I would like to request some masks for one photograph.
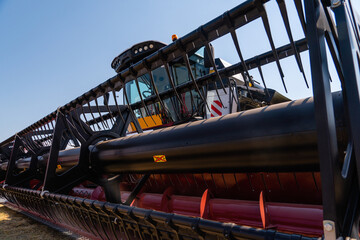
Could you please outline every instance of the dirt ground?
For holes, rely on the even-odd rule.
[[[0,240],[25,240],[32,239],[30,240],[45,239],[53,239],[72,240],[76,239],[81,240],[87,239],[85,238],[79,238],[68,235],[71,233],[61,232],[57,231],[45,225],[39,223],[27,217],[22,214],[12,210],[6,207],[0,202]]]

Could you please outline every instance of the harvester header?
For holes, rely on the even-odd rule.
[[[8,204],[41,219],[94,239],[319,239],[359,239],[360,161],[360,101],[359,76],[360,22],[350,0],[329,1],[311,0],[248,0],[182,37],[174,37],[169,45],[156,41],[145,41],[134,45],[117,56],[110,64],[117,74],[24,129],[0,144],[0,171],[1,183],[0,196],[6,198]],[[312,84],[313,97],[291,100],[275,89],[268,88],[272,81],[280,81],[284,92],[288,91],[287,80],[298,81],[292,76],[285,76],[282,62],[292,60],[305,88]],[[238,31],[256,21],[260,22],[264,35],[262,41],[270,46],[269,50],[245,58]],[[275,44],[266,5],[276,6],[286,31],[287,43],[281,46]],[[214,40],[229,36],[238,61],[232,64],[216,55]],[[295,39],[289,17],[289,4],[295,10],[302,37]],[[330,81],[341,81],[341,91],[331,93]],[[264,66],[274,68],[270,77],[264,72]],[[304,64],[304,56],[309,56],[310,64]],[[333,63],[333,72],[328,65]]]

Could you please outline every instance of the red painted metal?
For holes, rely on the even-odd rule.
[[[254,227],[267,228],[275,229],[280,231],[296,233],[312,236],[322,236],[322,205],[283,203],[278,203],[265,201],[265,195],[260,193],[260,201],[255,201],[231,199],[214,198],[208,188],[204,191],[201,197],[180,195],[174,195],[174,188],[167,188],[163,194],[155,193],[140,193],[136,198],[131,205],[142,208],[158,210],[170,213],[175,213],[189,216],[200,217],[216,221],[227,222]],[[78,187],[73,189],[73,195],[78,196],[77,193],[92,192],[89,198],[104,201],[105,196],[103,190],[99,187],[92,189],[87,189],[83,187]],[[122,202],[126,200],[131,193],[128,191],[121,191]]]
[[[149,193],[157,193],[162,194],[166,189],[170,187],[174,189],[174,194],[181,195],[201,197],[207,188],[214,198],[237,199],[258,201],[260,193],[263,192],[267,202],[273,202],[296,203],[321,205],[321,185],[319,172],[275,173],[259,172],[261,173],[228,173],[224,174],[220,173],[206,174],[152,174],[145,185],[143,191]],[[136,183],[143,175],[137,174],[133,174],[124,180],[128,183],[122,183],[121,190],[130,191],[135,187]]]

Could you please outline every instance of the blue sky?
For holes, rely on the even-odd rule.
[[[158,40],[170,44],[172,33],[182,36],[244,1],[227,0],[223,1],[204,0],[190,1],[163,1],[159,0],[147,1],[118,1],[112,0],[98,1],[92,0],[60,1],[39,0],[35,1],[17,0],[19,1],[0,0],[0,81],[1,85],[0,100],[0,142],[24,128],[107,79],[115,74],[110,64],[114,57],[124,50],[136,43],[147,40]],[[238,32],[245,56],[250,57],[269,48],[268,44],[263,45],[257,36],[262,28],[259,21]],[[300,76],[295,65],[287,68],[287,64],[294,65],[294,60],[285,63],[285,75],[290,80],[289,97],[294,98],[310,95],[312,90],[299,91],[298,84],[304,87],[302,80],[296,81],[292,79]],[[278,24],[280,20],[277,6],[269,3],[269,17],[272,22],[272,29],[276,46],[288,43],[282,24]],[[238,60],[230,40],[226,38],[214,42],[216,55],[221,57],[232,63]],[[295,23],[297,19],[292,4],[288,4],[295,38],[299,39],[302,35],[299,25]],[[283,93],[280,78],[276,75],[269,85]],[[273,67],[264,68],[265,73],[273,75]],[[360,9],[360,1],[355,0],[356,7]],[[307,56],[302,54],[305,66]],[[294,71],[297,71],[296,76],[292,77]],[[306,72],[309,80],[310,73]],[[258,73],[253,73],[256,78]]]

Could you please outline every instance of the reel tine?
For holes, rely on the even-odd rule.
[[[141,117],[144,121],[146,126],[149,127],[147,123],[141,110],[141,108],[137,109],[139,110]],[[145,105],[142,99],[142,97],[140,97],[142,104],[143,109],[144,107],[145,113],[146,111]],[[139,95],[141,94],[139,88],[138,89]],[[134,79],[135,83],[137,82],[136,78]],[[136,84],[137,86],[138,88],[138,84]]]
[[[214,60],[215,59],[212,52],[210,48],[210,43],[208,42],[205,43],[205,48],[207,53],[210,58],[210,60],[216,74],[216,75],[220,82],[223,90],[225,94],[227,94],[226,90],[220,75],[216,66],[216,64]]]
[[[73,127],[79,136],[81,136],[81,138],[85,141],[84,137],[82,135],[77,128],[73,118],[74,110],[73,110],[71,111],[70,112],[69,117],[71,121],[71,123]],[[76,134],[75,136],[71,128],[69,128],[69,129],[71,133],[72,138],[73,136],[72,140],[74,141],[75,144]],[[68,121],[67,118],[66,121]]]
[[[185,52],[183,55],[183,58],[185,62],[185,64],[189,73],[191,80],[193,83],[197,92],[206,106],[210,113],[210,109],[205,98],[204,98],[203,94],[201,94],[199,87],[196,82],[195,78],[192,72],[188,56],[189,55]]]
[[[84,110],[83,105],[81,105],[82,114],[83,114],[85,120],[85,124],[89,126],[91,129],[91,126],[90,126],[85,113]],[[93,129],[95,132],[95,128],[93,125]]]
[[[211,60],[210,61],[213,67],[216,74],[216,76],[219,80],[222,86],[222,88],[225,94],[226,94],[226,91],[221,78],[219,74],[214,60],[213,57],[212,52],[211,54],[210,44],[208,42],[205,44],[205,48],[208,55]],[[215,80],[214,84],[216,93],[218,97],[221,103],[223,107],[224,105],[219,94],[217,86],[217,82]]]
[[[46,125],[47,124],[43,124],[42,126],[41,124],[41,129],[43,132],[43,136],[42,141],[43,145],[47,145],[47,133],[45,132],[47,132],[45,127]]]
[[[55,127],[54,126],[54,119],[50,121],[50,123],[52,127],[52,131],[54,131]],[[53,135],[53,134],[52,133],[52,135]]]
[[[81,133],[76,126],[75,121],[74,123],[74,118],[75,114],[76,116],[78,115],[76,110],[74,109],[71,111],[70,112],[69,116],[73,125],[75,130],[79,136],[83,139],[84,143],[86,141],[84,136]],[[81,129],[84,132],[82,133],[86,133],[86,132],[83,127],[80,121],[78,125],[80,125]],[[77,144],[74,142],[81,139],[76,139],[76,136],[73,134],[72,134],[74,138],[73,140],[75,145]]]
[[[238,107],[237,108],[237,109],[240,108],[240,104],[239,99],[235,96],[234,91],[234,89],[235,88],[235,92],[236,90],[236,84],[235,82],[235,86],[233,89],[233,87],[229,79],[229,89],[231,97],[236,103]]]
[[[101,118],[101,123],[104,129],[109,128],[109,127],[103,118],[98,104],[97,98],[95,96],[95,103],[97,110],[99,114],[100,120]]]
[[[301,0],[294,0],[295,6],[301,23],[304,34],[306,35],[306,26],[303,8]]]
[[[180,119],[181,119],[178,111],[175,110],[176,108],[176,104],[174,102],[174,97],[170,97],[169,100],[170,101],[175,111],[173,112],[175,112],[177,117]]]
[[[177,91],[175,85],[175,84],[172,78],[169,67],[168,63],[164,61],[163,64],[166,70],[166,72],[168,76],[168,78],[172,88],[173,88],[174,92],[176,96],[176,97],[182,106],[183,108],[185,105],[180,97],[180,96]]]
[[[76,139],[76,135],[74,134],[72,129],[76,129],[75,130],[81,139],[78,140],[85,142],[86,141],[83,135],[78,131],[71,115],[69,115],[71,122],[67,119],[69,118],[65,118],[65,122],[67,126],[67,127],[70,132],[69,140],[74,138],[75,139]]]
[[[137,118],[134,113],[129,102],[128,96],[126,92],[126,87],[124,87],[123,90],[126,102],[127,102],[127,105],[134,120],[137,119]],[[139,133],[141,133],[144,131],[141,129],[137,129],[138,134]],[[140,108],[139,110],[140,114],[143,119],[142,113]],[[145,123],[147,126],[146,122]]]
[[[280,62],[274,43],[272,36],[268,19],[265,8],[264,7],[262,3],[258,0],[256,3],[265,29],[269,42],[270,43],[274,58],[275,58],[276,64],[281,77],[282,82],[286,93],[288,93],[286,85],[284,79],[284,75],[281,67]]]
[[[32,139],[30,135],[32,133],[29,133],[24,136],[26,144],[28,147],[30,151],[35,152],[35,150],[33,150],[38,148]]]
[[[115,90],[113,88],[112,92],[114,100],[118,113],[121,118],[123,123],[125,124],[125,121],[122,114],[117,101],[116,96]]]
[[[47,137],[48,145],[49,147],[52,143],[51,142],[53,131],[53,129],[51,129],[50,124],[50,122],[47,122],[45,125],[45,129],[47,129],[49,133]]]
[[[150,79],[151,84],[155,92],[157,98],[164,112],[165,111],[166,111],[165,105],[164,104],[160,96],[157,88],[155,84],[155,83],[151,69],[151,65],[148,63],[146,59],[143,59],[142,62],[143,65],[146,69]]]
[[[166,111],[165,105],[164,104],[160,96],[157,88],[155,84],[153,76],[152,71],[148,69],[148,72],[150,77],[151,83],[153,87],[158,100],[164,112],[165,111]]]
[[[194,101],[194,97],[192,93],[192,90],[189,91],[190,96],[191,106],[192,110],[191,108],[191,115],[195,114],[194,113],[194,109],[196,113],[197,111],[198,113],[198,109]]]
[[[294,41],[293,38],[290,25],[286,8],[286,5],[284,0],[277,0],[277,3],[279,7],[284,23],[291,45],[291,47],[294,52],[294,56],[296,60],[298,67],[303,76],[307,88],[309,88],[309,87],[304,71],[301,59]]]
[[[265,82],[261,66],[260,61],[261,60],[257,59],[257,68],[259,72],[262,82],[264,85],[267,96],[270,97],[270,95],[268,91],[268,89]]]
[[[80,118],[78,108],[75,110],[74,109],[73,115],[75,115],[80,126],[83,132],[87,132],[86,131],[83,126],[82,121]]]
[[[155,125],[156,125],[156,123],[152,116],[152,115],[149,110],[143,99],[140,89],[139,83],[137,77],[135,77],[135,81],[139,96],[140,96],[140,98],[142,105],[146,112],[148,116],[150,116]],[[148,127],[148,123],[147,125],[145,118],[144,121]]]
[[[112,126],[115,125],[114,117],[110,108],[109,109],[108,101],[109,97],[109,93],[108,92],[104,94],[106,95],[103,95],[104,100],[104,104],[106,107],[109,113],[110,117],[110,119]]]
[[[37,147],[39,148],[43,147],[39,145],[41,145],[41,134],[38,129],[37,127],[33,132],[33,137],[37,140],[33,142],[37,143],[35,144],[39,146]]]
[[[87,105],[89,109],[91,115],[98,128],[98,130],[102,130],[101,129],[97,121],[96,122],[96,118],[95,118],[92,110],[89,102],[87,102]]]
[[[237,52],[243,67],[246,74],[249,79],[249,80],[254,87],[254,83],[252,80],[248,71],[248,69],[242,54],[240,48],[240,46],[238,40],[237,35],[234,29],[232,29],[231,32],[232,39],[233,41]],[[248,84],[247,84],[248,82],[246,78],[246,76],[243,76],[245,83],[245,85],[249,94],[251,99],[254,100],[249,88]]]

